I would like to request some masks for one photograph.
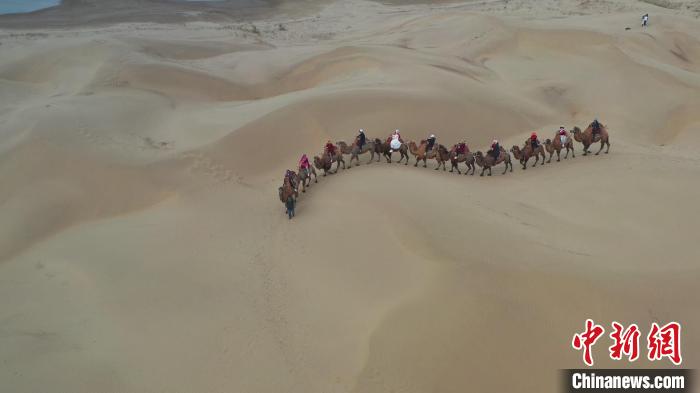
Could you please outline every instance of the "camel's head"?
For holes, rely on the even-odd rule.
[[[375,138],[374,140],[375,144],[381,144],[382,142],[379,138]]]
[[[577,126],[575,126],[573,130],[570,131],[574,134],[578,134],[577,133],[581,132],[581,129]]]
[[[520,151],[520,150],[519,146],[515,145],[510,149],[510,152],[514,153],[514,154]]]
[[[552,143],[551,139],[546,139],[545,141],[545,145],[550,145]]]
[[[480,150],[475,153],[475,157],[479,158],[483,158],[483,154]]]

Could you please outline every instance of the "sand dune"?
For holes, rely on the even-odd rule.
[[[588,317],[606,325],[615,320],[647,326],[653,321],[682,321],[684,368],[697,368],[700,338],[691,327],[699,323],[697,282],[700,276],[694,244],[698,227],[700,121],[699,104],[700,25],[689,2],[669,10],[634,1],[399,2],[393,5],[354,0],[339,2],[281,2],[236,14],[226,5],[135,2],[68,16],[85,5],[72,3],[30,16],[0,17],[0,311],[0,379],[13,391],[234,392],[556,392],[559,369],[581,367],[581,354],[570,349],[570,340]],[[376,162],[320,178],[299,200],[296,219],[288,221],[275,193],[285,169],[294,168],[300,154],[318,155],[327,139],[351,141],[359,127],[371,137],[385,138],[396,127],[411,141],[436,133],[439,142],[450,145],[465,138],[472,150],[484,150],[495,136],[507,147],[521,143],[533,130],[550,139],[559,126],[586,126],[596,115],[610,128],[612,146],[609,155],[583,157],[580,143],[575,158],[505,174],[497,166],[492,177],[461,176],[425,168]],[[652,12],[652,25],[644,31],[637,25],[640,11]],[[615,367],[599,345],[594,356],[601,367]],[[639,360],[634,367],[665,367],[669,364]]]

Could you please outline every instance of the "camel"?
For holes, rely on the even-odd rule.
[[[419,145],[412,141],[408,145],[410,153],[416,157],[416,162],[414,167],[417,167],[419,162],[422,160],[424,164],[424,168],[427,167],[427,159],[435,158],[437,145],[434,148],[428,152],[426,152],[427,146],[427,140],[421,140]]]
[[[512,152],[514,157],[519,160],[522,165],[524,170],[527,168],[527,163],[531,157],[535,157],[536,159],[533,165],[533,167],[538,164],[540,155],[542,156],[542,165],[544,165],[546,157],[544,147],[541,145],[534,149],[532,147],[530,140],[528,139],[525,144],[522,150],[517,146],[513,146],[510,151]]]
[[[380,154],[374,142],[375,141],[367,140],[362,149],[358,149],[356,142],[349,146],[343,141],[338,141],[337,144],[342,154],[347,154],[351,155],[349,163],[349,168],[352,167],[353,160],[357,160],[356,166],[360,166],[359,155],[364,154],[368,152],[370,153],[370,159],[368,164],[373,163],[376,152],[377,158],[377,162],[381,161],[380,160]]]
[[[391,158],[393,151],[390,146],[390,143],[386,142],[382,142],[379,138],[375,138],[374,142],[378,149],[384,156],[388,163],[392,162]],[[397,163],[401,163],[404,157],[406,161],[405,164],[407,166],[409,158],[408,153],[408,148],[405,143],[401,143],[401,145],[398,151],[400,153],[401,157]]]
[[[435,158],[438,164],[438,166],[434,169],[437,170],[442,166],[443,170],[446,171],[446,162],[450,161],[451,154],[445,146],[440,143],[436,148],[432,149],[435,151]]]
[[[598,132],[597,138],[593,141],[592,134],[592,128],[590,124],[586,130],[582,132],[579,127],[576,127],[571,131],[576,141],[582,143],[584,148],[584,157],[590,153],[589,148],[593,143],[600,141],[601,145],[599,151],[594,154],[598,155],[602,150],[604,146],[607,146],[605,154],[608,154],[610,146],[609,139],[609,134],[606,126],[601,124],[601,129],[599,134]]]
[[[573,145],[573,141],[570,135],[564,135],[564,142],[562,142],[562,136],[557,132],[553,140],[546,139],[544,145],[546,150],[549,154],[549,158],[547,162],[549,164],[555,151],[557,155],[557,162],[561,161],[560,160],[560,153],[563,147],[567,150],[564,159],[568,158],[569,151],[573,152],[572,153],[572,158],[575,158],[575,154]]]
[[[299,171],[298,175],[300,182],[302,186],[302,192],[305,193],[306,186],[310,187],[311,183],[311,175],[313,175],[315,183],[317,183],[317,175],[315,169],[311,166],[308,167],[310,168],[306,169],[299,168]]]
[[[486,169],[488,169],[488,176],[491,176],[491,169],[492,167],[501,163],[505,163],[505,168],[503,174],[507,172],[509,165],[511,173],[513,170],[510,154],[502,148],[500,154],[496,161],[489,150],[485,156],[481,151],[477,151],[475,155],[475,161],[482,169],[480,176],[483,176]]]
[[[459,162],[465,162],[467,166],[467,169],[464,175],[468,175],[470,170],[472,171],[472,176],[474,173],[476,168],[474,155],[470,152],[468,148],[466,149],[466,153],[457,155],[456,150],[457,145],[454,145],[450,151],[450,159],[452,167],[450,172],[453,172],[455,168],[460,175],[462,173],[459,169]]]
[[[278,190],[280,201],[285,204],[290,197],[294,199],[298,198],[298,189],[299,179],[296,173],[292,172],[291,179],[285,176],[284,181],[282,187],[279,187]]]
[[[318,169],[324,171],[324,178],[328,173],[335,174],[339,169],[341,161],[343,165],[343,169],[345,169],[345,163],[342,156],[342,153],[338,152],[332,157],[325,151],[319,159],[319,156],[314,156],[314,166]],[[336,169],[335,171],[331,171],[333,161],[337,163]]]

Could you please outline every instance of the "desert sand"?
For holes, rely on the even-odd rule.
[[[238,14],[201,3],[165,7],[163,2],[133,1],[119,10],[76,2],[26,15],[0,16],[0,380],[6,392],[557,392],[559,369],[582,367],[581,353],[571,349],[571,339],[589,317],[609,328],[610,322],[638,323],[644,335],[652,322],[681,321],[684,368],[700,368],[700,271],[697,247],[700,213],[700,23],[695,2],[616,0],[485,1],[465,3],[343,1],[277,3]],[[576,143],[576,157],[503,175],[499,166],[491,177],[457,175],[410,165],[370,163],[321,178],[299,199],[296,218],[288,221],[276,192],[285,169],[294,168],[301,154],[317,155],[327,139],[351,141],[360,127],[371,137],[385,138],[396,127],[406,139],[419,140],[432,132],[446,145],[465,138],[472,150],[484,150],[495,136],[507,147],[521,143],[533,130],[550,139],[560,125],[584,127],[597,115],[612,134],[610,154],[583,157],[581,144]],[[593,348],[597,367],[629,367],[609,360],[606,339]],[[634,367],[670,367],[670,362],[641,360]],[[652,25],[642,31],[638,18],[650,12]]]

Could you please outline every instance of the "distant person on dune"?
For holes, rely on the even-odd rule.
[[[647,28],[649,19],[649,14],[648,13],[642,16],[642,26]]]

